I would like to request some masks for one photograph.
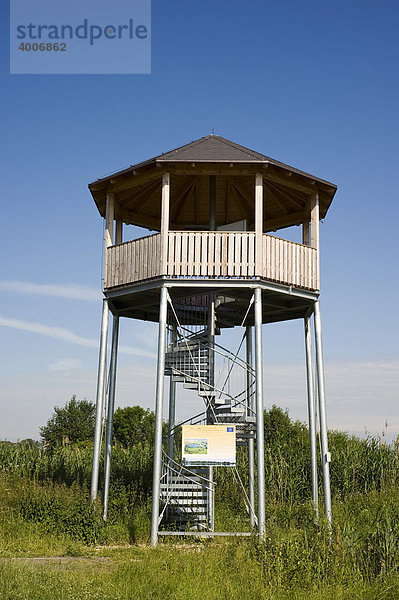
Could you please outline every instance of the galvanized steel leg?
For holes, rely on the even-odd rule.
[[[174,438],[175,416],[176,392],[176,383],[173,379],[173,375],[170,376],[169,395],[169,407],[168,430],[168,456],[173,462],[174,458]]]
[[[255,471],[254,448],[254,435],[253,431],[249,431],[248,448],[248,495],[250,507],[250,522],[252,530],[255,526]],[[248,367],[247,371],[247,414],[252,417],[255,415],[255,406],[253,390],[253,376]],[[252,346],[253,342],[252,337],[252,326],[246,326],[246,361],[248,366],[252,368]]]
[[[165,360],[166,325],[167,311],[167,289],[164,285],[161,289],[160,298],[159,326],[158,339],[158,353],[156,395],[155,439],[154,448],[153,482],[152,499],[151,539],[151,546],[156,546],[158,541],[159,503],[160,499],[160,482],[162,462],[162,424],[163,404],[164,382]]]
[[[214,471],[213,466],[208,466],[208,481],[209,479],[208,486],[209,486],[208,493],[208,510],[209,528],[211,532],[214,532]]]
[[[168,488],[169,490],[169,482],[173,473],[172,468],[172,461],[174,461],[174,441],[175,433],[174,431],[175,423],[176,390],[176,381],[173,380],[173,369],[170,376],[169,389],[169,404],[168,427],[168,447],[169,467],[167,476]],[[175,348],[177,341],[177,326],[175,323],[172,327],[172,347]],[[168,520],[169,516],[169,506],[166,506],[165,513],[165,519]]]
[[[208,309],[208,334],[209,356],[209,383],[213,388],[215,384],[215,329],[216,321],[214,296],[213,296]],[[209,486],[208,493],[208,509],[209,527],[212,532],[214,531],[214,482],[214,473],[213,466],[208,466],[208,473]],[[208,424],[213,411],[209,406],[207,413],[207,420]],[[213,195],[213,223],[215,218],[214,209],[215,211],[215,198]],[[215,223],[209,225],[215,229]],[[212,400],[213,399],[209,398],[209,405],[211,404]],[[214,181],[214,177],[210,176],[210,180]],[[214,193],[215,189],[211,192]]]
[[[109,316],[108,302],[105,298],[103,302],[101,331],[98,370],[96,400],[96,414],[93,453],[92,470],[91,483],[91,501],[94,502],[96,500],[98,491],[99,467],[101,446],[102,420],[103,415],[104,395],[106,375],[106,360]]]
[[[316,517],[318,516],[318,487],[317,464],[316,424],[316,422],[314,388],[314,381],[312,355],[311,322],[310,316],[304,319],[305,335],[306,367],[307,377],[308,414],[309,422],[310,455],[311,461],[311,476],[312,498],[313,505]]]
[[[263,396],[263,387],[262,332],[262,297],[260,288],[256,288],[254,293],[255,303],[255,363],[256,385],[256,428],[257,450],[257,468],[258,490],[258,529],[259,539],[262,540],[265,534],[265,477],[264,466],[265,462],[264,455],[264,429]]]
[[[327,519],[330,525],[332,520],[331,507],[330,477],[329,470],[330,454],[328,450],[327,425],[326,414],[325,389],[322,343],[320,308],[319,301],[316,301],[314,307],[315,344],[316,350],[316,360],[318,391],[318,397],[320,426],[321,448],[322,455],[321,459],[323,472],[323,485],[324,491],[325,513]]]
[[[174,438],[175,416],[176,392],[176,381],[173,380],[173,372],[170,377],[169,396],[169,406],[168,429],[168,457],[172,460],[174,460]],[[177,326],[173,324],[172,329],[172,342],[174,348],[177,340]]]
[[[119,317],[114,315],[113,320],[112,345],[111,350],[110,375],[108,398],[106,435],[105,448],[104,475],[104,487],[103,498],[104,510],[103,517],[105,521],[107,517],[110,477],[112,443],[113,421],[115,398],[117,361],[118,343],[119,325]]]

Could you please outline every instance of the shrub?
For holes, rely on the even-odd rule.
[[[51,482],[47,482],[41,485],[33,482],[23,487],[19,500],[19,512],[27,520],[39,523],[48,531],[67,534],[73,539],[90,544],[98,543],[103,537],[104,524],[98,514],[91,508],[87,491],[74,483],[70,488],[64,485],[57,485]]]
[[[40,433],[43,441],[48,445],[55,446],[64,442],[71,443],[92,439],[94,434],[95,412],[95,408],[94,404],[86,400],[77,401],[75,394],[71,399],[63,408],[55,407],[52,417],[48,420],[47,425],[40,428]]]

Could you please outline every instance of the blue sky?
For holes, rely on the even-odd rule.
[[[103,225],[86,186],[96,178],[202,136],[212,131],[339,185],[338,192],[321,230],[323,335],[326,366],[329,426],[357,431],[381,432],[386,418],[391,437],[399,432],[398,393],[398,202],[398,54],[397,31],[399,7],[396,1],[261,1],[152,0],[152,75],[9,75],[8,12],[2,3],[1,88],[2,215],[0,297],[0,400],[2,407],[0,439],[38,438],[38,429],[50,416],[54,405],[62,405],[74,394],[94,401],[101,306],[101,270]],[[266,405],[276,404],[289,408],[292,415],[305,420],[306,407],[302,322],[264,327]],[[154,408],[156,328],[150,324],[122,322],[118,404],[139,404]]]

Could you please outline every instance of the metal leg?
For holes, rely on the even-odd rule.
[[[108,302],[106,298],[103,302],[101,332],[98,371],[96,399],[96,414],[93,453],[91,487],[91,501],[94,502],[96,500],[98,491],[99,467],[100,458],[101,440],[102,422],[104,398],[104,393],[106,374],[106,357],[108,330],[109,315]]]
[[[160,300],[158,346],[157,380],[156,395],[156,409],[155,432],[153,479],[152,506],[151,535],[151,546],[156,546],[158,541],[159,502],[160,498],[160,483],[162,460],[162,418],[163,404],[164,382],[165,360],[166,327],[167,307],[167,289],[164,285],[161,289]]]
[[[250,522],[252,530],[255,526],[255,479],[254,438],[253,431],[249,432],[248,447],[248,495],[250,507]],[[255,406],[253,393],[253,376],[249,369],[247,371],[247,414],[252,417],[254,413]],[[252,367],[252,326],[246,326],[246,361],[249,366]]]
[[[169,488],[169,482],[173,474],[173,466],[172,461],[174,461],[174,442],[175,434],[174,430],[175,424],[176,388],[176,381],[173,380],[173,371],[171,372],[169,386],[169,403],[168,426],[168,449],[167,453],[169,459],[168,464],[169,468],[167,474],[168,490]],[[177,339],[177,325],[172,325],[172,343],[173,349],[176,345]],[[168,504],[165,508],[165,518],[167,522],[169,518],[169,508]]]
[[[214,532],[214,475],[213,466],[208,466],[208,478],[209,482],[208,485],[209,487],[208,492],[208,507],[209,527],[211,532]]]
[[[307,375],[308,414],[309,422],[310,453],[311,463],[311,476],[312,498],[313,505],[316,517],[318,516],[318,479],[317,472],[316,427],[315,402],[314,391],[314,381],[312,355],[311,324],[310,316],[304,319],[305,333],[306,369]]]
[[[325,514],[330,526],[332,521],[331,508],[330,476],[329,471],[330,454],[328,450],[327,425],[326,414],[325,391],[324,370],[322,346],[321,325],[320,308],[319,301],[316,301],[314,307],[315,344],[316,350],[316,361],[318,388],[318,398],[320,425],[321,447],[322,457],[323,481],[325,510]]]
[[[255,303],[255,361],[256,383],[256,428],[257,450],[257,467],[258,489],[258,527],[259,539],[262,540],[265,533],[265,498],[264,447],[264,423],[263,402],[262,343],[262,303],[261,288],[256,288],[254,293]]]
[[[168,457],[174,461],[174,438],[175,416],[176,390],[176,383],[173,379],[173,375],[170,376],[169,395],[169,408],[168,431]]]
[[[113,328],[111,353],[110,376],[108,399],[107,420],[106,434],[105,451],[104,474],[104,491],[103,496],[104,510],[103,517],[105,521],[107,517],[110,477],[111,458],[112,444],[113,420],[115,399],[116,381],[117,357],[118,347],[119,321],[119,316],[113,316]]]
[[[213,387],[215,384],[215,355],[214,351],[215,345],[215,302],[213,296],[208,309],[208,333],[209,355],[209,384]],[[208,495],[208,506],[209,526],[212,533],[214,530],[214,491],[213,478],[214,474],[212,466],[208,466],[208,473],[209,484]],[[209,406],[207,412],[207,421],[209,424],[212,414],[212,408]],[[214,218],[215,220],[214,211],[215,207],[213,197],[213,226],[211,223],[209,227],[215,229]],[[209,405],[210,405],[212,401],[209,397]]]
[[[174,461],[174,438],[175,416],[176,392],[176,383],[173,379],[173,373],[170,377],[169,398],[169,407],[168,430],[168,457]],[[174,347],[177,340],[177,326],[173,324],[172,333],[172,341]]]

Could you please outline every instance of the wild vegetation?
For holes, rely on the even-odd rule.
[[[47,445],[55,446],[62,442],[65,443],[72,443],[92,438],[94,433],[95,413],[95,405],[85,399],[81,400],[76,400],[76,396],[72,396],[71,400],[62,408],[55,406],[53,415],[48,421],[46,425],[40,428],[40,434],[44,443]]]
[[[303,424],[291,420],[286,412],[274,407],[265,413],[266,480],[267,496],[267,536],[261,545],[256,539],[201,541],[187,544],[187,540],[167,542],[154,551],[145,546],[149,535],[152,464],[152,439],[144,431],[153,424],[151,413],[130,410],[120,417],[122,434],[113,447],[110,503],[107,524],[102,521],[100,504],[91,509],[88,497],[92,455],[91,440],[68,441],[64,434],[60,444],[43,444],[27,441],[16,444],[0,442],[0,598],[122,598],[242,598],[334,598],[399,599],[399,444],[388,445],[378,438],[360,439],[341,432],[329,432],[329,441],[332,452],[331,477],[333,496],[333,530],[331,535],[321,516],[316,524],[310,501],[308,430]],[[216,524],[218,529],[229,530],[248,528],[244,502],[229,468],[217,470]],[[238,471],[245,484],[247,461],[244,449],[239,448]],[[65,556],[58,563],[43,560],[45,556]],[[135,434],[130,435],[128,423],[133,418]],[[26,556],[43,558],[36,562],[21,560]]]

